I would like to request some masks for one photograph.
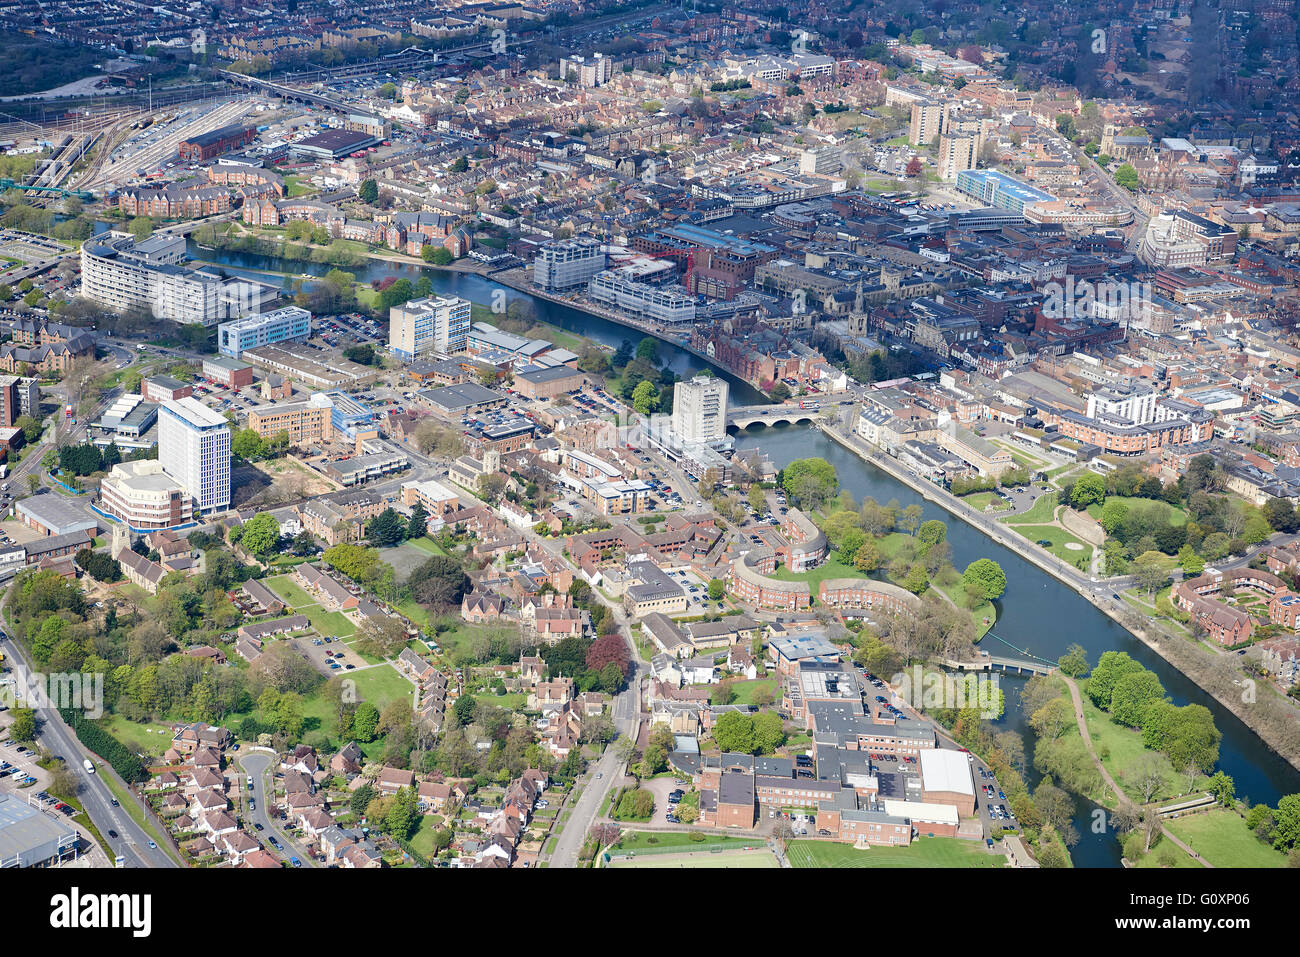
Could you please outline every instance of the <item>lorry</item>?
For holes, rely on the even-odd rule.
[[[94,774],[95,772],[95,767],[89,759],[84,759],[83,765],[87,773]]]

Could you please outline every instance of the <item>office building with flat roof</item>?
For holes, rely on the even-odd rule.
[[[1018,214],[1023,214],[1025,207],[1040,202],[1053,202],[1057,199],[1053,195],[996,170],[984,169],[968,169],[957,173],[955,187],[957,191],[996,208],[1006,209]]]
[[[102,511],[122,521],[133,531],[139,532],[182,525],[191,521],[193,514],[191,496],[182,485],[164,471],[161,463],[156,460],[140,460],[118,463],[100,483],[100,507]]]
[[[276,343],[292,341],[305,341],[311,337],[311,313],[293,305],[268,312],[220,324],[218,328],[218,348],[221,354],[228,357],[238,359],[245,350]]]
[[[250,410],[248,417],[248,427],[256,431],[261,439],[270,440],[282,433],[287,434],[290,446],[301,447],[318,442],[331,442],[335,433],[333,419],[334,403],[329,395],[318,393],[303,402],[261,406]]]
[[[468,300],[455,297],[432,297],[413,300],[390,309],[390,350],[401,359],[409,361],[421,356],[428,356],[435,353],[457,353],[465,351],[470,327],[471,306]]]
[[[194,508],[202,512],[226,510],[230,504],[231,434],[229,424],[223,417],[191,397],[165,402],[159,414],[159,460],[165,472],[180,483],[192,497]]]

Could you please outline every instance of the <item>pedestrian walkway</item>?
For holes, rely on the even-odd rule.
[[[1103,780],[1116,796],[1120,806],[1135,812],[1140,812],[1144,809],[1135,802],[1122,790],[1106,768],[1097,754],[1085,718],[1078,684],[1070,677],[1061,675],[1069,690],[1080,734],[1091,757]],[[1212,864],[1202,858],[1188,846],[1162,826],[1161,831],[1165,838],[1188,854],[1191,858],[1207,868],[1213,868]],[[1145,808],[1146,813],[1155,814],[1155,808]]]

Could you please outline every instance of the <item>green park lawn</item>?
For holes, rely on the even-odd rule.
[[[173,733],[170,727],[159,723],[147,722],[143,723],[132,721],[120,715],[114,714],[107,716],[99,722],[100,726],[111,735],[135,752],[141,752],[155,757],[160,756],[171,746]]]
[[[1047,541],[1052,543],[1048,546],[1040,546],[1055,556],[1074,566],[1083,557],[1090,557],[1092,553],[1092,546],[1088,545],[1069,532],[1054,525],[1017,524],[1010,526],[1032,542]],[[1082,548],[1068,548],[1070,543]]]
[[[1130,781],[1139,765],[1151,761],[1166,783],[1154,797],[1158,802],[1179,796],[1185,789],[1185,782],[1182,775],[1175,771],[1168,758],[1162,753],[1145,749],[1140,732],[1114,723],[1107,714],[1096,707],[1086,693],[1087,680],[1081,682],[1081,697],[1085,718],[1094,746],[1106,769],[1134,801],[1141,803],[1142,798]],[[1202,776],[1198,785],[1206,780]]]
[[[426,536],[416,539],[408,539],[407,543],[431,555],[447,555],[446,550],[434,540]]]
[[[1191,847],[1203,858],[1217,868],[1282,868],[1287,866],[1287,859],[1285,855],[1260,841],[1247,827],[1243,819],[1236,812],[1223,808],[1216,808],[1208,812],[1188,815],[1165,821],[1164,826]]]
[[[989,853],[984,844],[952,838],[920,838],[907,847],[873,847],[861,850],[847,844],[808,840],[796,840],[787,844],[787,855],[794,868],[990,868],[1005,867],[1006,859],[1001,854]]]
[[[493,692],[474,693],[473,697],[477,701],[514,711],[522,710],[527,702],[527,695],[523,693],[508,693],[504,695],[498,695]]]
[[[993,603],[986,600],[973,608],[969,609],[975,625],[977,642],[996,624],[997,611]],[[933,581],[931,587],[940,590],[960,608],[965,608],[966,596],[959,574],[951,584],[946,586]]]
[[[1154,500],[1145,498],[1113,495],[1108,495],[1105,502],[1117,502],[1132,507],[1149,507]],[[1186,524],[1188,517],[1186,511],[1178,506],[1168,505],[1168,515],[1169,525],[1178,526]],[[1102,504],[1094,503],[1086,508],[1089,515],[1096,519],[1100,519],[1103,508]]]
[[[326,611],[318,605],[303,606],[297,610],[306,615],[315,631],[322,636],[327,635],[337,636],[345,638],[352,636],[357,631],[351,620],[341,612],[330,612]]]

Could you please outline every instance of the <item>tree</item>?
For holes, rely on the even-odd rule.
[[[1112,694],[1116,683],[1125,675],[1145,670],[1141,664],[1133,659],[1125,652],[1109,651],[1102,654],[1097,664],[1092,670],[1086,689],[1089,697],[1096,706],[1104,710],[1109,710]]]
[[[280,528],[278,523],[271,515],[264,513],[255,516],[244,523],[242,535],[240,540],[242,545],[259,558],[266,558],[278,549],[280,538]]]
[[[910,534],[915,534],[920,524],[923,511],[921,506],[917,504],[911,504],[904,508],[898,519],[898,527]]]
[[[942,520],[932,519],[921,524],[917,533],[917,537],[922,546],[928,548],[945,540],[947,529],[946,525]]]
[[[1114,179],[1116,184],[1132,192],[1136,192],[1139,184],[1139,180],[1137,172],[1133,166],[1126,162],[1117,168],[1114,174]]]
[[[963,573],[962,580],[964,585],[978,585],[987,599],[992,600],[999,598],[1005,591],[1007,582],[1005,574],[999,565],[991,559],[981,558],[969,564]]]
[[[29,743],[35,740],[37,728],[35,711],[27,708],[15,708],[13,712],[13,721],[9,729],[9,735],[12,740],[23,743]]]
[[[1058,667],[1063,674],[1076,678],[1086,675],[1090,668],[1085,649],[1077,643],[1072,643],[1067,649],[1065,654],[1058,661]]]
[[[869,572],[879,568],[881,563],[881,556],[878,548],[873,541],[867,539],[858,549],[853,558],[854,567],[860,571]]]
[[[1105,479],[1100,475],[1094,472],[1088,471],[1077,480],[1071,493],[1071,501],[1075,508],[1081,510],[1086,509],[1088,505],[1104,502],[1106,495]]]
[[[426,535],[428,514],[423,504],[417,501],[412,507],[407,523],[407,537],[413,539],[421,538]]]
[[[1146,592],[1149,597],[1164,587],[1169,582],[1169,575],[1165,562],[1165,556],[1157,551],[1152,550],[1143,553],[1132,563],[1131,572],[1134,576],[1138,585]]]
[[[1141,727],[1144,723],[1148,712],[1155,703],[1163,700],[1165,692],[1157,676],[1151,671],[1144,669],[1123,676],[1116,682],[1112,693],[1110,711],[1112,720],[1120,724],[1135,728]]]
[[[635,411],[643,415],[648,415],[658,410],[659,392],[655,385],[648,380],[642,380],[634,389],[632,397],[632,403]]]
[[[127,228],[138,242],[148,238],[152,233],[154,229],[154,225],[153,220],[149,217],[145,216],[132,219]]]
[[[1290,533],[1300,530],[1300,519],[1290,501],[1286,498],[1274,497],[1268,500],[1263,507],[1264,516],[1271,528],[1279,532]]]
[[[379,190],[375,179],[366,179],[359,184],[358,191],[358,195],[361,200],[369,204],[373,204],[377,202],[379,194]]]
[[[454,261],[454,257],[450,250],[443,246],[431,244],[425,244],[421,250],[421,257],[427,262],[433,265],[442,266],[448,265]]]
[[[714,727],[714,740],[723,752],[750,754],[754,753],[756,744],[755,727],[750,717],[738,711],[728,711],[719,717]]]
[[[359,650],[375,657],[388,658],[395,657],[405,648],[409,640],[405,626],[400,619],[385,615],[379,616],[367,617],[357,629],[358,639],[356,643]]]
[[[812,509],[818,508],[836,494],[838,487],[838,480],[834,467],[823,458],[794,459],[785,469],[782,474],[782,486],[790,497],[796,500],[801,507]]]
[[[711,601],[721,601],[725,595],[725,582],[720,579],[711,579],[708,586],[708,596]]]
[[[929,574],[923,563],[916,562],[909,567],[905,577],[901,583],[902,587],[919,596],[928,589],[930,583]]]
[[[407,534],[407,524],[398,513],[390,507],[386,509],[368,523],[366,531],[368,541],[376,548],[392,547],[400,544]]]
[[[459,605],[469,587],[469,580],[460,562],[454,556],[436,555],[429,558],[412,572],[406,583],[416,600],[422,604],[442,608]]]

